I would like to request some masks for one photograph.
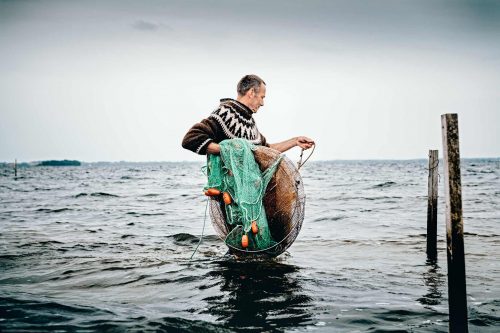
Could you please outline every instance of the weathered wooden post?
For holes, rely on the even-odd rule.
[[[17,177],[17,159],[15,159],[14,167],[15,177],[16,179]]]
[[[427,222],[427,256],[429,260],[433,261],[437,260],[437,215],[438,183],[438,167],[439,163],[438,154],[438,150],[429,150],[429,164],[428,187],[428,199]]]
[[[461,185],[459,144],[458,119],[457,114],[445,114],[441,116],[443,146],[446,211],[447,258],[448,268],[448,287],[449,309],[449,328],[450,332],[468,332],[467,298],[466,297],[466,281],[464,251]]]

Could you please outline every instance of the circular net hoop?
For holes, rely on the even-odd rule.
[[[239,256],[253,256],[258,257],[262,256],[273,257],[278,256],[289,248],[297,237],[302,226],[304,217],[305,199],[305,194],[301,176],[295,165],[284,154],[281,161],[266,190],[263,200],[269,227],[272,236],[276,244],[269,248],[256,251],[245,250],[229,247],[230,252]],[[211,220],[215,230],[221,239],[225,240],[227,235],[234,227],[226,223],[226,215],[223,201],[219,198],[211,197],[209,202]],[[257,146],[254,152],[254,157],[262,172],[268,168],[281,154],[277,151],[267,147]]]

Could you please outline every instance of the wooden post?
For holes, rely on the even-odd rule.
[[[466,284],[463,229],[460,164],[459,143],[458,120],[457,114],[445,114],[441,116],[443,146],[444,168],[445,197],[446,201],[446,224],[447,246],[448,280],[449,316],[449,331],[454,333],[457,332],[468,332],[468,326]]]
[[[17,159],[15,159],[14,167],[15,177],[16,179],[17,177]]]
[[[427,258],[432,261],[437,261],[437,211],[438,203],[437,205],[438,193],[438,167],[439,163],[438,154],[438,150],[429,150],[429,164],[428,187],[428,199],[427,222]]]

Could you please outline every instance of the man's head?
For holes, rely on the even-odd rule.
[[[256,75],[245,75],[238,83],[237,88],[238,96],[237,100],[249,107],[254,113],[257,112],[260,107],[264,105],[264,100],[266,92],[266,84],[261,78]]]

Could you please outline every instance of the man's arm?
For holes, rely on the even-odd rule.
[[[295,137],[285,141],[278,143],[268,145],[272,148],[281,152],[284,152],[296,146],[298,146],[304,149],[309,149],[314,145],[314,141],[306,137],[300,136],[302,137]],[[208,144],[206,152],[208,154],[220,154],[220,148],[219,144],[212,142]]]
[[[204,119],[199,123],[195,124],[186,134],[182,142],[182,146],[186,149],[190,150],[198,154],[203,155],[207,154],[208,147],[214,140],[215,142],[216,134],[219,131],[218,124],[215,120],[208,118],[209,119]]]
[[[219,144],[211,142],[211,143],[208,144],[206,152],[208,154],[219,154],[220,152],[220,148]]]
[[[314,141],[312,139],[302,136],[298,136],[300,137],[295,137],[279,143],[271,144],[270,143],[270,148],[272,148],[281,152],[284,152],[296,146],[298,146],[306,150],[310,148],[314,145]]]

